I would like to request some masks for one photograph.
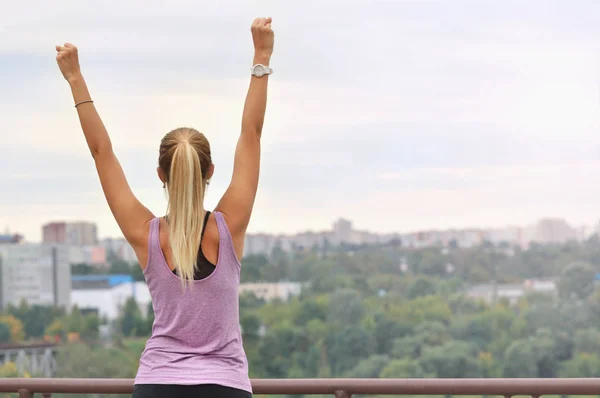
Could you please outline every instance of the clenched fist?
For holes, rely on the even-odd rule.
[[[56,59],[61,72],[66,80],[69,81],[77,77],[81,74],[78,56],[78,50],[73,44],[69,43],[65,43],[63,47],[58,45],[56,47],[57,54]]]
[[[274,33],[271,27],[272,18],[256,18],[251,27],[252,36],[253,38],[255,53],[264,56],[269,57],[272,55],[274,44]]]

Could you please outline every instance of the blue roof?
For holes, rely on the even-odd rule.
[[[97,282],[106,281],[110,287],[113,287],[125,283],[129,283],[133,282],[133,278],[131,275],[121,274],[115,274],[111,275],[76,275],[71,277],[72,281]]]

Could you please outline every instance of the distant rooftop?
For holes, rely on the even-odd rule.
[[[11,243],[18,243],[22,241],[23,240],[23,236],[18,234],[0,234],[0,244]]]
[[[131,275],[121,274],[114,274],[110,275],[76,275],[71,277],[72,285],[72,289],[102,289],[111,288],[126,283],[131,283],[134,281]]]

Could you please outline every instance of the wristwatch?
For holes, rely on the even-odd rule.
[[[259,78],[265,75],[269,75],[273,73],[273,69],[267,66],[260,64],[255,64],[251,69],[251,71],[252,75]]]

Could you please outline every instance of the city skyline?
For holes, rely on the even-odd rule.
[[[30,240],[39,240],[41,224],[48,221],[95,218],[101,236],[121,236],[104,198],[77,120],[69,91],[54,62],[54,45],[69,40],[79,46],[83,71],[134,193],[158,216],[167,205],[155,170],[159,139],[172,128],[188,124],[206,133],[211,142],[216,171],[208,192],[206,207],[212,210],[229,182],[252,54],[249,24],[256,15],[272,15],[276,44],[264,135],[261,181],[249,232],[283,233],[326,229],[341,213],[360,229],[385,232],[530,224],[549,215],[564,218],[572,225],[594,225],[600,214],[600,133],[598,27],[599,2],[586,0],[573,4],[551,1],[484,3],[463,0],[449,3],[375,0],[370,2],[329,0],[320,2],[317,15],[304,3],[230,1],[200,6],[190,0],[173,0],[167,8],[156,0],[139,4],[111,0],[92,10],[73,0],[59,0],[33,8],[22,2],[9,3],[0,19],[9,40],[0,41],[0,106],[3,110],[0,129],[4,135],[2,150],[0,225],[22,233]]]
[[[285,236],[291,237],[306,234],[312,234],[327,233],[333,231],[336,223],[341,221],[350,223],[353,231],[362,232],[377,235],[407,235],[423,233],[428,233],[456,231],[489,231],[505,229],[524,229],[531,228],[544,221],[551,221],[564,222],[575,231],[579,231],[583,230],[600,232],[600,215],[595,219],[590,219],[588,223],[578,224],[571,223],[563,217],[543,217],[531,222],[510,224],[478,226],[468,225],[463,227],[455,226],[450,226],[446,228],[434,227],[430,228],[405,230],[399,229],[386,231],[370,230],[357,225],[348,217],[338,217],[330,221],[325,227],[321,228],[298,229],[290,232],[274,231],[247,231],[248,235],[256,236],[260,235]],[[98,224],[93,220],[84,220],[80,219],[64,220],[53,219],[39,224],[39,239],[33,239],[22,231],[14,229],[9,226],[5,226],[1,235],[10,235],[17,234],[22,238],[24,242],[33,243],[37,243],[42,241],[42,232],[45,226],[56,224],[89,224],[95,227]],[[92,245],[99,245],[104,241],[108,241],[116,239],[124,239],[123,235],[119,233],[115,235],[106,235],[98,228],[97,237],[97,242]]]

